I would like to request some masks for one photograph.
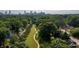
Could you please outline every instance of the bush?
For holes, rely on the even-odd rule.
[[[53,48],[68,48],[69,46],[65,40],[60,39],[56,38],[58,39],[53,39],[50,46]]]
[[[73,30],[72,28],[70,32],[73,37],[78,38],[79,38],[79,28],[74,28]]]
[[[79,16],[72,16],[68,17],[66,21],[68,25],[72,26],[73,27],[79,27]]]

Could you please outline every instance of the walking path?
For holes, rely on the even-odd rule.
[[[70,39],[78,45],[79,45],[79,39],[75,38],[71,36],[70,35]],[[71,34],[69,32],[63,29],[61,29],[61,31],[66,32],[67,34]]]
[[[20,31],[20,36],[22,36],[27,30],[27,28],[31,25],[29,24],[28,24],[25,29],[21,32]]]
[[[74,41],[78,46],[79,44],[79,39],[73,38],[75,37],[70,36],[71,40]]]
[[[39,48],[40,48],[40,46],[36,38],[37,33],[38,33],[36,29],[35,27],[35,29],[36,33],[34,35],[34,39],[38,46],[36,47]]]

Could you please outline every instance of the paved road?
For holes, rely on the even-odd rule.
[[[74,41],[78,46],[79,44],[79,39],[73,38],[75,37],[70,36],[71,40]]]
[[[22,36],[27,30],[27,28],[31,25],[29,24],[28,24],[25,29],[21,32],[20,31],[20,36]]]
[[[70,35],[70,39],[78,45],[79,45],[79,39],[75,38],[71,36]],[[66,32],[67,34],[71,34],[70,33],[63,29],[61,29],[61,31]]]

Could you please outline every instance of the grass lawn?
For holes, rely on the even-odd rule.
[[[33,25],[29,34],[27,37],[25,42],[26,44],[29,48],[37,48],[37,44],[34,39],[34,36],[36,32],[35,29],[35,25]]]

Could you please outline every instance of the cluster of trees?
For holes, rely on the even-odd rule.
[[[42,43],[46,43],[44,42],[49,43],[50,48],[51,47],[61,47],[59,48],[65,47],[69,47],[70,43],[71,44],[69,36],[66,32],[64,33],[57,28],[53,23],[47,23],[43,24],[41,27],[40,25],[39,32],[38,31],[39,35],[38,34],[40,44]],[[55,45],[56,45],[57,46],[55,46]]]
[[[66,24],[72,27],[79,27],[79,16],[74,16],[76,15],[67,17],[66,22]]]
[[[59,15],[60,16],[54,15],[56,16],[52,15],[54,16],[51,15],[47,15],[49,16],[44,16],[36,17],[36,22],[37,28],[40,24],[48,22],[53,22],[59,29],[59,27],[64,28],[66,25],[64,21],[65,21],[64,17]]]
[[[25,47],[24,42],[25,39],[23,38],[20,39],[20,32],[21,32],[25,29],[26,29],[27,26],[30,22],[29,17],[25,16],[21,17],[17,16],[0,16],[0,47]]]
[[[36,25],[37,31],[38,31],[37,38],[39,42],[41,47],[50,47],[54,48],[52,47],[58,48],[62,48],[62,47],[64,48],[69,47],[73,47],[73,45],[71,45],[72,43],[70,39],[70,35],[65,32],[61,31],[61,29],[69,29],[70,31],[71,36],[78,38],[79,38],[79,17],[78,15],[74,16],[76,15],[61,16],[63,15],[50,15],[34,16],[29,17],[25,16],[21,16],[17,15],[15,16],[0,16],[0,47],[27,47],[25,44],[25,42],[26,38],[25,38],[28,34],[30,30],[31,29],[28,29],[21,37],[20,35],[24,30],[24,29],[31,28],[32,23]],[[31,22],[30,20],[31,18]]]
[[[69,25],[70,29],[70,32],[73,37],[78,38],[79,38],[79,16],[78,15],[74,16],[76,15],[72,16],[69,16],[66,20],[66,24]]]
[[[79,28],[74,28],[73,29],[72,28],[70,32],[72,36],[79,39]]]
[[[71,47],[71,43],[72,43],[69,36],[66,32],[63,32],[59,29],[63,29],[66,28],[66,21],[65,23],[66,20],[67,19],[62,16],[46,16],[48,17],[42,16],[44,17],[41,16],[40,18],[38,17],[37,16],[36,25],[38,29],[38,39],[41,47],[51,47],[55,48],[53,47],[58,48],[58,47],[60,48],[64,47],[62,48],[73,47],[73,44]]]

